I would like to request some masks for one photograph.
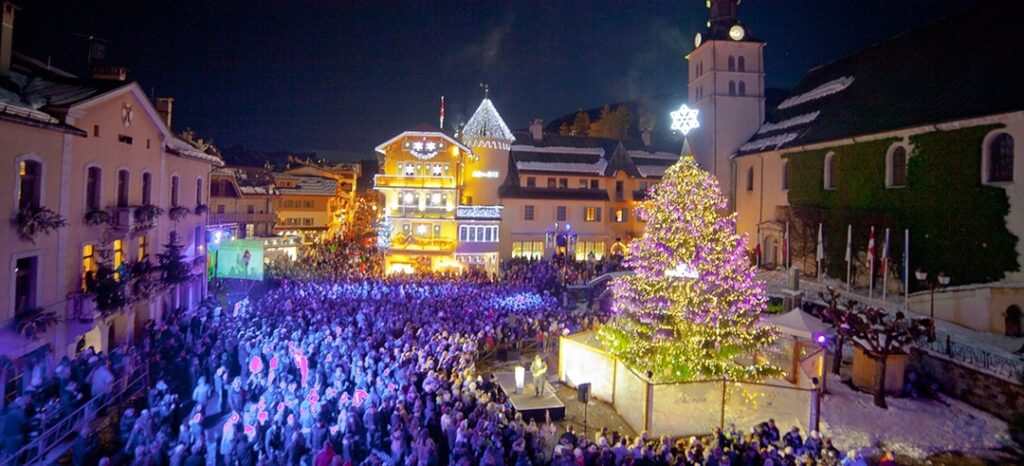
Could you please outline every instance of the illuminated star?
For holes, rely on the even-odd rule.
[[[697,116],[698,116],[698,110],[689,108],[686,104],[683,104],[677,111],[671,112],[672,123],[671,124],[671,130],[681,132],[685,137],[691,130],[700,126]]]

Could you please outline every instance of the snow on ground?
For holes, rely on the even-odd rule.
[[[875,407],[870,394],[855,391],[835,377],[830,376],[822,408],[822,432],[833,439],[835,446],[844,452],[850,449],[869,449],[882,444],[885,448],[916,459],[923,459],[934,453],[949,451],[976,453],[992,450],[1010,442],[1006,423],[998,418],[958,401],[944,397],[939,400],[915,399],[886,397],[889,409],[885,410]]]

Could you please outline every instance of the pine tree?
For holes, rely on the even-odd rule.
[[[716,180],[698,167],[692,156],[687,155],[667,170],[660,183],[650,190],[648,199],[640,205],[640,212],[647,220],[643,235],[632,243],[626,265],[636,272],[613,280],[615,318],[600,330],[599,336],[607,348],[631,367],[650,373],[658,381],[683,381],[720,379],[756,381],[782,373],[764,357],[777,337],[776,329],[758,322],[768,303],[763,284],[755,280],[754,271],[746,257],[745,238],[735,233],[735,214],[725,214],[727,205]]]
[[[161,273],[161,282],[167,285],[176,285],[187,281],[191,278],[190,265],[184,259],[183,247],[178,241],[177,234],[172,234],[168,243],[163,245],[164,251],[158,254],[159,266]]]
[[[602,108],[601,117],[590,125],[589,132],[590,136],[622,140],[628,138],[632,115],[628,108],[624,104],[617,107],[615,111],[611,111],[609,105]]]
[[[568,129],[568,134],[573,135],[585,136],[589,134],[591,123],[589,115],[586,111],[580,109],[576,115],[572,124]]]

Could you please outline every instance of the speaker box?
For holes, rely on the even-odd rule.
[[[582,383],[577,386],[577,395],[578,401],[582,403],[588,403],[590,396],[591,383]]]

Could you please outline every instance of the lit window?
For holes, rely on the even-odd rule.
[[[592,207],[586,207],[584,214],[584,220],[587,222],[593,222],[597,221],[597,213],[599,209]]]
[[[439,193],[432,193],[430,198],[431,204],[431,205],[436,206],[437,206],[441,204],[441,194]]]
[[[95,246],[88,244],[83,247],[82,254],[82,289],[88,292],[89,280],[87,277],[90,272],[95,273],[97,266],[97,260],[95,252]]]
[[[19,163],[19,180],[18,203],[19,209],[32,209],[39,208],[41,203],[41,186],[42,166],[39,162],[30,160],[24,160]]]
[[[146,235],[140,235],[138,238],[138,260],[142,261],[146,259],[148,254],[148,240]]]

